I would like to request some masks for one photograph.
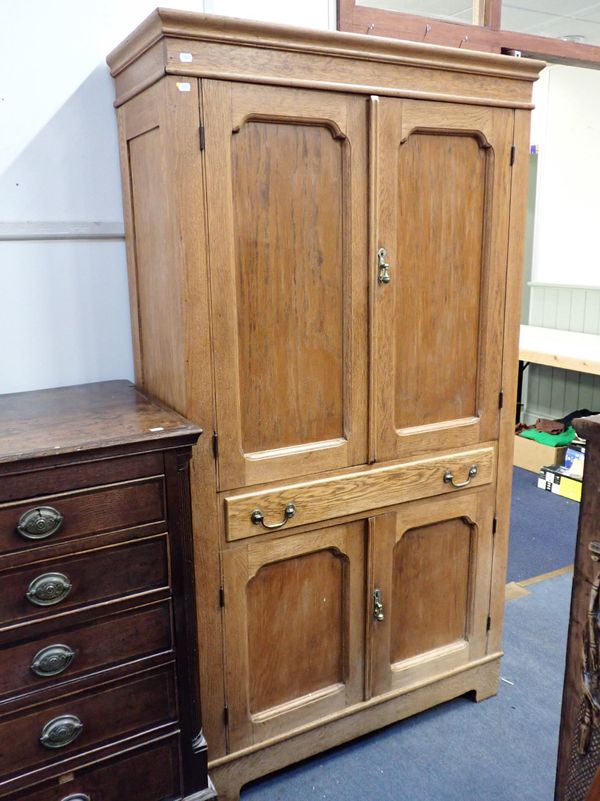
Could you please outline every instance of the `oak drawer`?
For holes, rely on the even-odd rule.
[[[21,642],[0,651],[0,698],[13,697],[78,678],[87,674],[172,649],[171,618],[170,602],[166,601],[158,604],[151,604],[123,613],[114,614],[83,624],[66,626],[61,619],[56,631],[25,642]]]
[[[308,482],[291,484],[258,491],[234,494],[224,494],[224,505],[227,539],[232,541],[265,533],[270,525],[288,530],[298,526],[382,508],[412,500],[461,491],[460,483],[469,488],[484,485],[495,480],[495,446],[488,445],[466,451],[454,452],[408,462],[388,464],[345,473]],[[258,517],[257,524],[251,521]]]
[[[136,750],[118,758],[105,761],[84,769],[73,771],[68,777],[68,781],[60,783],[56,780],[39,785],[37,788],[7,797],[5,801],[82,801],[86,797],[93,801],[165,801],[181,797],[180,790],[178,737],[174,736],[151,745],[141,750]]]
[[[34,548],[38,545],[67,540],[91,534],[120,529],[165,520],[164,483],[162,476],[126,483],[114,484],[80,492],[38,497],[0,507],[0,554]]]
[[[0,627],[7,627],[36,618],[45,618],[55,613],[147,591],[169,587],[169,570],[167,534],[152,537],[130,541],[69,556],[40,562],[0,574]]]
[[[140,674],[127,681],[102,686],[84,693],[75,694],[34,708],[27,713],[0,718],[0,777],[5,779],[16,773],[24,773],[100,745],[175,722],[177,717],[175,683],[172,665],[167,665],[157,670]]]

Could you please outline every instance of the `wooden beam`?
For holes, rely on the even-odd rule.
[[[563,63],[600,68],[600,46],[571,42],[559,39],[503,30],[500,30],[501,18],[501,0],[474,0],[479,18],[483,15],[484,25],[472,25],[400,12],[362,6],[355,0],[338,0],[338,29],[342,31],[375,35],[481,51],[499,53],[505,50],[516,50],[527,56],[532,56]]]

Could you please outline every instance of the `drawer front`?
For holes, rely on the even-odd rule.
[[[54,465],[48,468],[36,469],[4,475],[0,484],[0,503],[75,490],[160,475],[164,473],[163,453],[159,451],[131,456],[77,462],[58,467]],[[19,464],[13,468],[19,472]]]
[[[37,618],[45,618],[57,613],[87,605],[169,586],[169,571],[167,534],[136,540],[67,557],[41,562],[0,575],[0,627],[9,626]]]
[[[485,485],[495,480],[495,447],[491,445],[414,461],[371,468],[309,482],[236,495],[226,495],[224,499],[227,539],[232,541],[261,534],[281,527],[284,531],[303,525],[383,508],[416,499],[457,492],[464,488]]]
[[[155,727],[176,721],[176,697],[173,668],[169,665],[158,670],[139,675],[128,681],[75,695],[38,707],[34,711],[0,720],[0,742],[4,743],[0,751],[0,777],[5,778],[57,761],[110,741],[138,734]]]
[[[105,617],[83,625],[66,627],[63,621],[55,633],[9,647],[0,651],[0,698],[15,696],[41,689],[53,683],[69,681],[93,672],[172,649],[171,624],[171,610],[169,601],[147,606],[128,612]]]
[[[77,537],[135,526],[164,520],[165,514],[163,477],[150,480],[142,480],[131,483],[111,485],[80,493],[40,497],[0,508],[0,554],[34,548],[38,545],[68,540]]]
[[[180,798],[179,755],[178,737],[173,737],[155,744],[141,751],[137,750],[119,758],[103,762],[89,768],[73,772],[69,781],[60,784],[56,781],[45,783],[37,788],[7,797],[6,801],[83,801],[86,797],[93,801],[169,801]]]

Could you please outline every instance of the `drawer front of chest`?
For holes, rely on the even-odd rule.
[[[375,510],[417,499],[458,492],[463,488],[487,485],[495,480],[496,452],[493,444],[468,450],[456,451],[426,459],[385,465],[308,482],[276,487],[249,493],[224,495],[227,540],[233,541],[281,529],[285,531],[300,526]]]
[[[60,619],[54,622],[51,632],[32,639],[27,626],[23,632],[27,634],[26,639],[2,650],[0,677],[0,700],[28,695],[42,689],[78,679],[99,671],[105,671],[147,658],[172,652],[171,609],[169,601],[147,605],[124,613],[108,615],[84,623],[67,625]]]
[[[84,491],[38,497],[0,507],[0,554],[7,554],[84,537],[94,534],[129,528],[165,520],[164,485],[162,476],[88,489]]]
[[[8,779],[15,774],[16,765],[20,774],[82,753],[91,748],[170,725],[177,720],[175,685],[172,666],[168,665],[160,669],[140,674],[124,682],[101,686],[92,691],[67,696],[51,703],[34,708],[27,713],[0,719],[0,740],[3,744],[0,754],[0,777]]]
[[[167,535],[164,534],[36,563],[0,575],[0,627],[8,627],[36,619],[44,619],[55,613],[79,609],[89,605],[168,588],[170,583]]]
[[[33,790],[8,796],[5,801],[165,801],[181,797],[180,789],[178,737],[173,736],[150,746],[69,774],[66,782],[47,782]]]

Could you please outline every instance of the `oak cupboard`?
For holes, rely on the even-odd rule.
[[[197,536],[198,610],[203,719],[209,745],[209,767],[221,799],[233,801],[248,780],[470,690],[479,700],[496,693],[501,643],[531,85],[542,63],[356,35],[302,30],[158,9],[109,56],[117,97],[137,382],[213,434],[201,438],[192,461],[192,494]]]

